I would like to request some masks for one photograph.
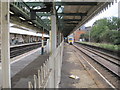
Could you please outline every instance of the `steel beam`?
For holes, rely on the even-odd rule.
[[[86,16],[88,14],[86,13],[58,13],[58,16]]]
[[[63,25],[68,24],[77,24],[79,23],[69,22],[64,23],[66,22],[64,22],[59,23]]]
[[[118,18],[120,18],[120,0],[118,3]]]
[[[14,16],[15,15],[19,17],[19,15],[21,15],[27,20],[31,20],[30,18],[30,14],[29,10],[30,12],[30,7],[28,6],[27,5],[25,2],[17,2],[13,3],[12,2],[10,3],[11,7],[10,9],[15,12]],[[36,24],[38,24],[39,27],[44,27],[44,29],[49,30],[48,26],[40,19],[41,18],[36,15],[36,20],[31,21]],[[22,8],[22,7],[22,5],[27,8],[28,9]],[[21,6],[17,5],[20,3],[21,5]]]
[[[77,23],[64,23],[67,24],[79,24]]]
[[[62,6],[57,6],[59,7],[56,9],[56,13],[61,7]]]
[[[60,19],[60,21],[68,22],[73,21],[81,21],[83,19]]]
[[[45,22],[50,22],[50,20],[48,19],[40,19]]]
[[[61,4],[61,6],[74,5],[82,5],[87,6],[85,5],[89,6],[93,6],[97,5],[97,2],[56,2],[56,6],[60,6]],[[25,3],[29,6],[33,6],[31,7],[35,6],[33,7],[38,6],[43,6],[45,4],[42,2],[27,2]],[[46,2],[49,3],[51,2]]]
[[[39,16],[51,16],[51,14],[49,13],[35,13]]]
[[[45,4],[42,2],[25,2],[28,6],[32,7],[39,6],[43,6]]]
[[[1,14],[2,10],[1,5],[1,0],[0,3],[0,43],[1,41]],[[2,78],[1,67],[0,68],[0,77],[1,75],[0,80],[0,90],[2,87]]]
[[[86,6],[84,5],[92,6],[97,5],[97,2],[56,2],[56,6],[60,5],[64,6],[69,5],[83,5]]]
[[[1,20],[0,22],[1,24],[1,56],[2,70],[2,88],[11,88],[11,80],[10,65],[10,50],[9,35],[9,23],[10,23],[9,19],[10,21],[9,16],[9,0],[6,0],[6,2],[1,2],[1,11],[0,9],[1,18],[0,16]]]
[[[86,13],[57,13],[58,16],[86,16],[88,14]],[[49,13],[37,13],[38,16],[51,16],[51,14]]]

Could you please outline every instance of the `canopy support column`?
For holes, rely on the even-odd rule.
[[[62,40],[62,35],[60,31],[60,43],[62,42],[61,38]]]
[[[2,88],[11,88],[11,82],[10,67],[10,47],[9,43],[10,45],[9,40],[9,0],[5,1],[7,2],[1,2],[1,11],[0,9],[1,13],[0,11],[1,17],[1,22],[0,20],[1,26],[1,56],[2,70]]]
[[[60,45],[61,41],[61,33],[62,32],[58,31],[58,45]]]
[[[52,43],[51,38],[51,31],[49,31],[49,37],[50,35],[49,42],[49,54],[52,50],[50,49],[52,48],[51,45],[51,41]]]
[[[51,44],[52,52],[56,51],[55,50],[57,45],[57,34],[56,21],[56,15],[52,15],[51,18],[51,40],[52,44],[51,42],[52,46]]]
[[[52,10],[53,10],[51,17],[51,32],[50,36],[51,44],[51,53],[53,54],[55,51],[57,47],[57,27],[56,23],[57,25],[56,20],[56,16],[55,11],[56,13],[55,8],[54,2],[53,1],[53,6]],[[56,67],[56,60],[58,59],[54,58],[53,59],[53,63],[52,61],[53,65],[52,66],[54,74],[53,72],[52,76],[53,80],[51,82],[53,86],[53,88],[56,88],[56,81],[57,83],[56,78],[56,71],[55,73],[56,69],[55,71]]]
[[[118,18],[120,18],[120,0],[118,3]]]

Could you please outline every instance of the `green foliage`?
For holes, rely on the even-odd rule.
[[[80,35],[80,39],[85,39],[85,41],[89,41],[89,36],[87,32],[86,34],[82,34]]]
[[[118,30],[116,29],[120,28],[120,18],[114,17],[110,18],[112,19],[108,19],[108,26],[110,30]]]
[[[83,39],[85,36],[85,34],[81,34],[80,37],[80,39]]]
[[[116,45],[103,43],[98,43],[86,42],[79,42],[82,43],[92,45],[104,48],[111,50],[119,51],[120,49],[120,45]]]
[[[102,41],[103,38],[102,37],[103,33],[107,30],[109,30],[109,29],[107,25],[107,19],[105,19],[107,18],[96,21],[96,25],[95,23],[93,27],[92,28],[91,32],[90,36],[91,34],[91,38],[94,42],[98,42],[97,43]]]
[[[106,18],[98,20],[94,23],[90,33],[91,40],[92,42],[101,43],[108,43],[115,44],[119,45],[120,43],[120,31],[117,30],[120,28],[120,18],[114,17],[110,18]],[[85,39],[87,35],[88,37],[88,33],[84,35]]]

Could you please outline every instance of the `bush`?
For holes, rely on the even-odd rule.
[[[92,43],[88,42],[79,42],[82,43],[92,45],[100,47],[111,50],[119,51],[120,49],[120,45],[107,44],[103,43],[94,43],[90,42]]]

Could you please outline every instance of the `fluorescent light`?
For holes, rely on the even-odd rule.
[[[26,19],[22,17],[18,17],[22,20],[24,20]]]
[[[49,20],[52,20],[50,19],[52,18],[48,17]]]
[[[15,14],[13,12],[9,11],[10,14]]]
[[[29,24],[32,24],[32,22],[28,21]]]

